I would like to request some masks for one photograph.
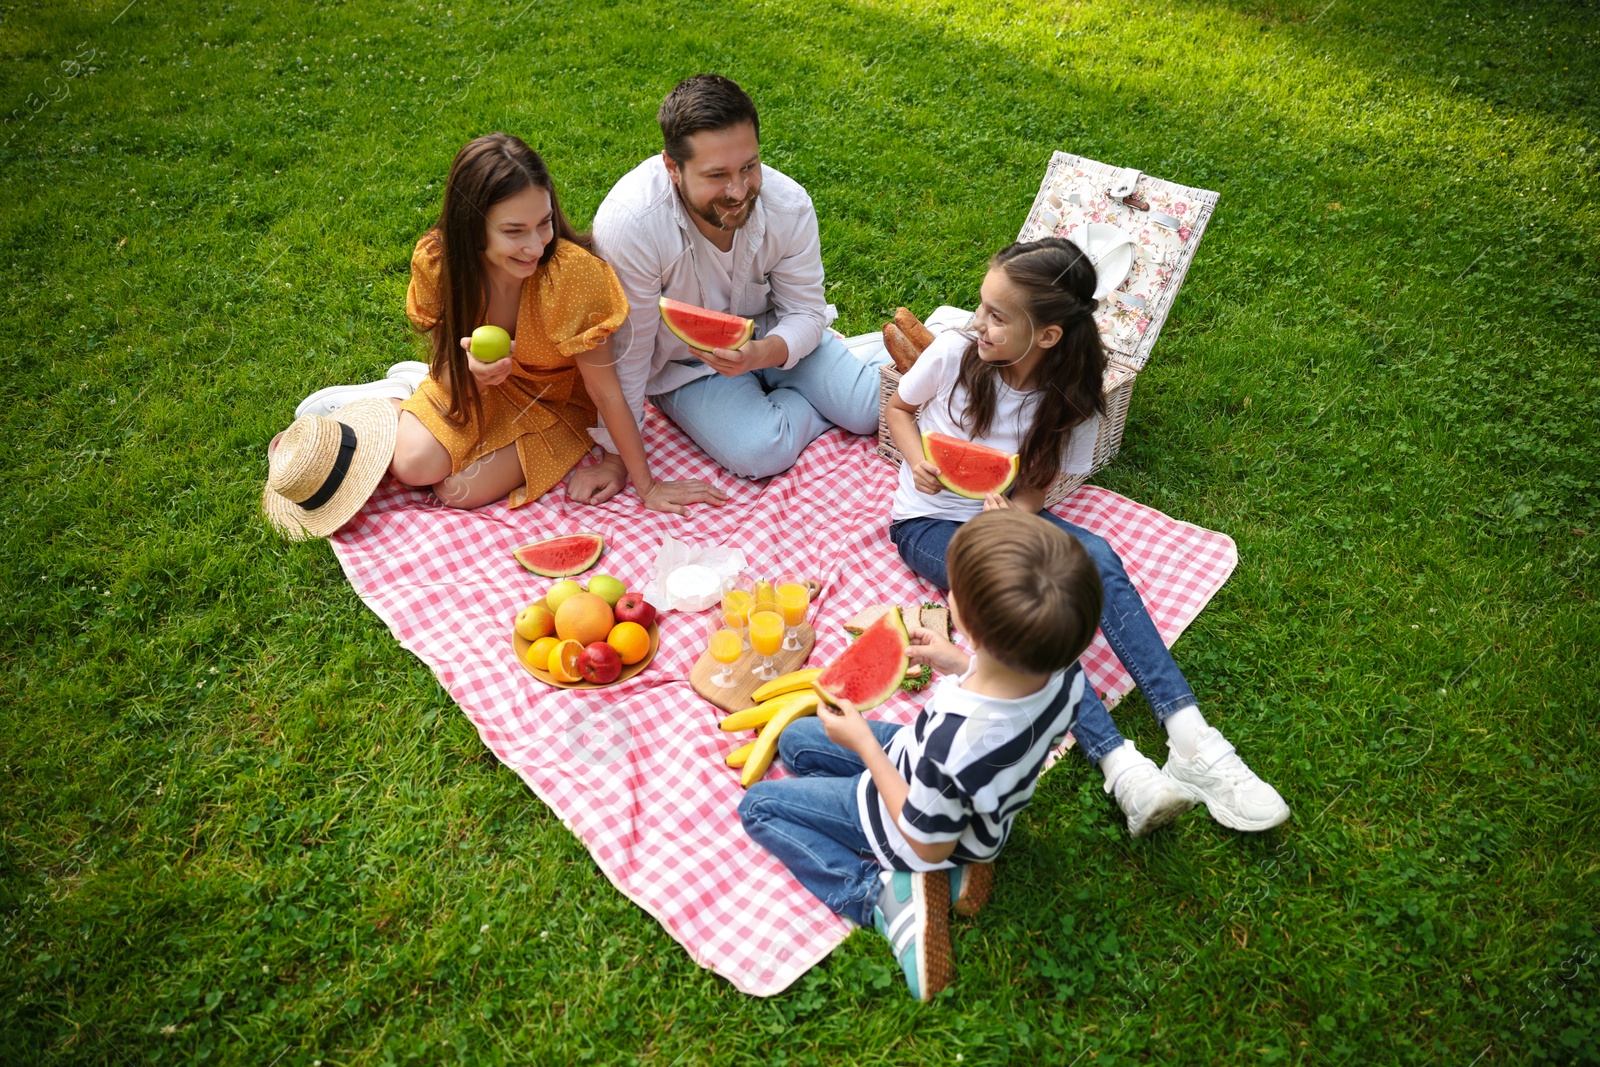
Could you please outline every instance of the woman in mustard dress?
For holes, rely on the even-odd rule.
[[[442,503],[471,509],[507,496],[513,509],[538,498],[563,479],[595,445],[588,431],[602,419],[645,507],[682,514],[687,503],[724,504],[726,496],[703,480],[664,482],[652,478],[639,429],[619,385],[610,336],[627,318],[628,303],[610,267],[590,252],[588,238],[575,232],[560,209],[549,173],[540,157],[517,137],[495,132],[471,141],[457,154],[447,182],[440,219],[415,245],[406,311],[414,326],[430,338],[429,375],[400,408],[392,474],[407,485],[432,487]],[[484,364],[469,354],[470,333],[485,323],[502,327],[513,339],[510,357]],[[568,483],[569,498],[596,504],[611,495],[581,471]]]

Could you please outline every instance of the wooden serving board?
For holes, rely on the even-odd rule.
[[[728,689],[719,687],[710,679],[722,669],[722,665],[711,657],[709,651],[703,652],[690,673],[689,679],[693,689],[705,699],[722,710],[734,712],[753,706],[752,693],[765,682],[750,673],[760,659],[753,650],[746,650],[739,660],[732,665],[736,684]],[[779,650],[774,657],[778,673],[785,674],[803,667],[814,646],[815,634],[810,624],[806,623],[797,628],[801,647],[793,651]]]

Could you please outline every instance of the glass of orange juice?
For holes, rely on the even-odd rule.
[[[724,612],[717,611],[707,623],[706,630],[709,653],[715,661],[722,665],[722,669],[711,677],[711,683],[721,688],[732,688],[737,684],[733,671],[733,665],[743,653],[743,640],[741,629],[729,627]]]
[[[749,623],[749,633],[753,650],[762,658],[751,673],[765,682],[778,676],[774,657],[781,646],[784,630],[783,617],[775,611],[762,610],[751,613]]]
[[[722,587],[721,609],[729,627],[739,631],[745,648],[749,648],[746,630],[753,600],[755,583],[749,575],[741,573],[723,580]]]
[[[802,646],[799,636],[799,627],[804,623],[809,607],[809,590],[804,576],[796,574],[784,575],[776,587],[776,599],[786,627],[786,634],[781,647],[787,651],[799,651]]]

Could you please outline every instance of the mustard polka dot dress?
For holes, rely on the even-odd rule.
[[[515,442],[527,484],[510,493],[508,504],[514,509],[540,497],[563,478],[594,446],[587,429],[598,424],[597,412],[585,389],[574,358],[605,340],[625,320],[630,306],[610,266],[572,242],[558,240],[556,251],[522,287],[515,332],[515,367],[509,379],[497,386],[481,389],[482,415],[457,426],[446,417],[451,402],[448,390],[431,375],[404,404],[445,447],[452,457],[452,473],[458,473],[482,457]],[[442,248],[432,233],[419,240],[414,250],[406,313],[418,330],[430,330],[440,316],[441,298],[438,289]]]

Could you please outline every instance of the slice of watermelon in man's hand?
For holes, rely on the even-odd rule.
[[[675,336],[697,352],[711,352],[718,349],[734,351],[741,349],[753,336],[754,320],[709,310],[661,296],[659,302],[661,318]]]
[[[710,310],[662,297],[659,302],[662,319],[675,335],[698,354],[703,362],[722,375],[731,377],[764,367],[780,365],[787,354],[780,343],[775,352],[771,338],[752,342],[754,320]]]

